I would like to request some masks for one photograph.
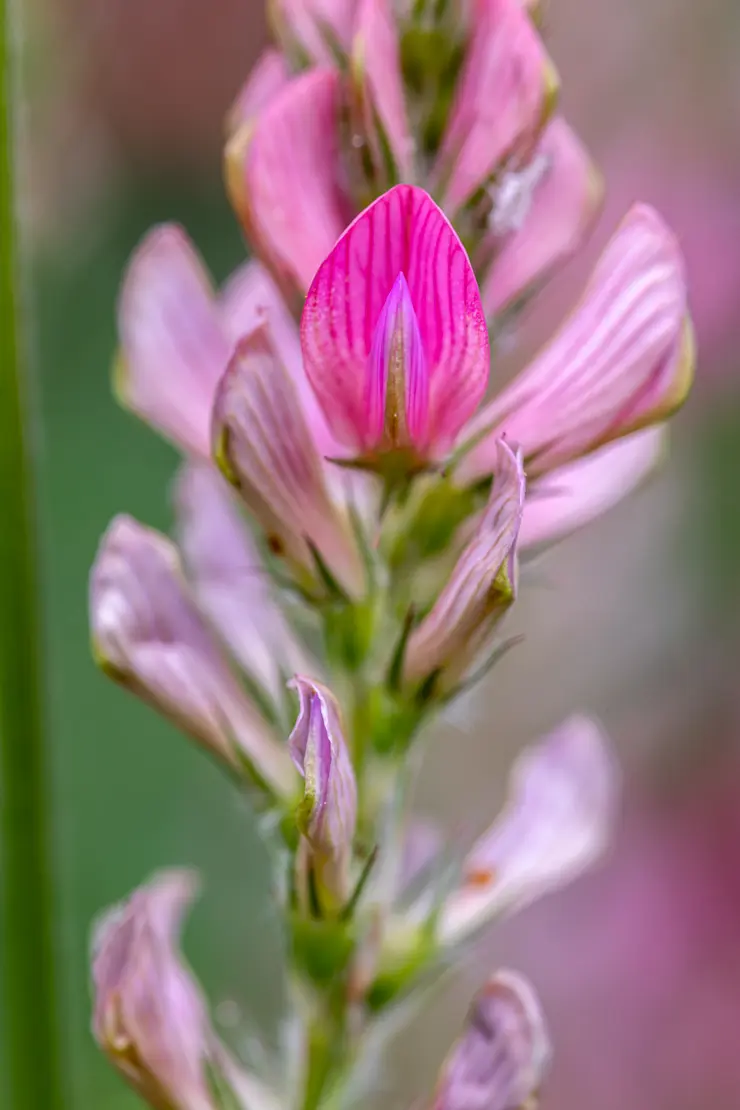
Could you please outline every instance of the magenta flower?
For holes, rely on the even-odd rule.
[[[350,892],[349,883],[357,810],[357,790],[353,768],[343,733],[338,703],[332,693],[323,685],[299,675],[290,684],[299,696],[299,714],[289,741],[290,752],[295,765],[305,781],[305,791],[299,814],[299,826],[309,848],[302,861],[313,870],[316,891],[324,910],[337,910],[348,899]]]
[[[305,370],[334,434],[356,454],[371,460],[389,451],[407,450],[417,460],[441,456],[452,444],[467,419],[474,413],[486,389],[489,359],[488,338],[476,281],[464,248],[445,216],[422,189],[399,185],[385,194],[353,222],[319,268],[309,290],[302,317],[301,336]]]
[[[550,1042],[537,997],[527,981],[512,972],[499,972],[491,978],[474,999],[462,1034],[443,1066],[431,1110],[534,1110],[538,1101],[536,1097],[550,1062]]]

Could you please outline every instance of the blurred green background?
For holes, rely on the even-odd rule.
[[[115,512],[126,511],[157,527],[170,526],[167,487],[176,466],[175,453],[113,403],[108,378],[115,342],[115,300],[121,272],[139,237],[157,220],[180,220],[220,281],[244,256],[243,242],[220,189],[220,121],[265,37],[261,6],[248,0],[35,0],[28,4],[25,199],[32,276],[32,345],[39,400],[38,441],[52,754],[67,1037],[74,1083],[74,1110],[122,1110],[138,1105],[97,1054],[88,1032],[87,935],[98,911],[120,898],[156,868],[183,863],[203,871],[205,893],[187,930],[186,948],[225,1024],[225,1035],[245,1044],[253,1020],[274,1040],[282,1003],[280,927],[269,903],[268,869],[252,816],[210,762],[152,713],[97,674],[87,646],[87,574],[101,533]],[[708,796],[707,812],[740,808],[740,776],[736,776],[740,699],[737,696],[740,513],[740,151],[737,149],[740,37],[736,4],[713,0],[699,7],[679,0],[551,0],[548,18],[553,50],[563,77],[564,101],[610,178],[611,198],[598,242],[636,196],[654,201],[675,225],[687,251],[702,354],[697,391],[675,429],[674,450],[664,475],[583,535],[567,542],[543,566],[518,618],[528,641],[505,661],[480,698],[466,705],[431,738],[418,805],[465,835],[488,822],[503,793],[504,774],[518,748],[580,704],[601,713],[619,744],[628,784],[625,851],[655,813],[670,831],[674,814]],[[620,973],[618,944],[599,955],[603,922],[589,900],[588,880],[547,908],[527,913],[519,939],[507,931],[425,1018],[418,1032],[402,1043],[402,1091],[385,1105],[406,1105],[428,1083],[468,997],[494,959],[515,959],[542,987],[556,1033],[556,1076],[544,1110],[735,1110],[740,1105],[740,1074],[728,1064],[722,1087],[702,1086],[702,1076],[717,1075],[719,1061],[707,1050],[697,1062],[697,1078],[672,1079],[671,1064],[649,1065],[622,1042],[606,1016],[614,982],[604,975],[601,995],[570,965],[591,949],[595,967],[605,963],[639,994],[640,978],[659,966],[633,957]],[[696,929],[700,952],[680,979],[682,964],[646,1032],[657,1039],[669,1037],[671,1003],[690,1012],[713,981],[705,969],[721,934],[734,973],[722,977],[730,992],[716,1011],[740,1042],[740,899],[729,896],[723,864],[740,875],[740,833],[731,824],[710,842],[700,874],[715,874],[722,898],[709,886],[698,898],[712,910],[722,902],[723,926]],[[548,298],[522,342],[529,349],[572,297],[584,267],[571,267]],[[637,899],[634,923],[624,921],[624,936],[650,933],[650,898]],[[644,881],[650,897],[662,888],[661,859]],[[737,795],[713,794],[713,782],[738,780]],[[627,1098],[615,1078],[627,1069],[636,1078]],[[591,1027],[598,1051],[584,1041],[584,1023]],[[689,820],[705,821],[699,801]]]

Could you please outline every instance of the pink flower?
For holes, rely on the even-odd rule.
[[[90,577],[90,625],[95,655],[105,671],[163,713],[239,774],[247,771],[275,795],[291,798],[295,787],[295,774],[272,729],[243,689],[191,595],[181,569],[177,550],[165,537],[125,516],[115,518],[102,540]],[[256,612],[252,612],[249,627],[257,636]],[[259,684],[260,674],[256,669],[252,678]]]
[[[531,365],[469,424],[467,432],[477,443],[465,456],[457,472],[460,480],[472,481],[489,472],[497,438],[503,435],[521,447],[528,475],[533,478],[590,453],[606,443],[668,417],[684,401],[692,381],[694,349],[686,302],[686,287],[682,260],[675,240],[653,209],[638,205],[632,209],[604,251],[577,310]]]
[[[488,338],[476,281],[464,248],[445,216],[422,189],[399,185],[382,196],[353,222],[319,268],[309,290],[302,317],[301,336],[305,370],[334,434],[358,455],[372,457],[388,451],[407,450],[416,458],[438,457],[449,447],[484,395],[488,374]]]
[[[394,183],[429,180],[444,209],[474,246],[485,237],[478,218],[479,198],[505,175],[525,171],[533,160],[546,163],[542,189],[544,204],[558,206],[564,217],[564,227],[529,236],[531,259],[511,262],[531,283],[579,245],[595,208],[596,192],[587,186],[589,164],[582,149],[561,151],[557,131],[539,151],[538,139],[554,107],[558,80],[536,29],[522,0],[474,0],[467,15],[455,4],[432,16],[401,18],[388,0],[314,0],[308,3],[283,0],[276,5],[280,37],[294,61],[312,67],[285,81],[278,75],[273,60],[262,60],[255,83],[246,87],[231,118],[243,120],[226,145],[226,176],[232,200],[251,241],[289,295],[291,286],[305,293],[316,269],[354,213]],[[423,67],[433,58],[440,71],[460,69],[451,105],[437,121],[439,88],[425,87]],[[510,285],[517,279],[505,276],[510,264],[504,259],[502,281]],[[534,220],[542,228],[549,224],[540,211]],[[488,241],[482,254],[489,259],[495,243]],[[409,53],[411,44],[422,53],[418,62]],[[453,65],[458,50],[463,56],[462,66]],[[263,96],[265,87],[276,89],[272,98]],[[339,56],[347,63],[341,70],[334,62]]]
[[[519,758],[511,774],[509,803],[497,820],[479,839],[465,858],[463,883],[447,897],[438,921],[438,934],[442,944],[457,944],[500,915],[522,907],[543,894],[569,881],[596,861],[608,844],[616,816],[619,775],[607,740],[599,726],[589,718],[573,716]]]
[[[527,981],[512,972],[497,972],[480,991],[472,1004],[463,1032],[443,1066],[432,1105],[433,1110],[525,1110],[536,1106],[536,1097],[549,1064],[551,1052],[548,1034],[536,995]]]

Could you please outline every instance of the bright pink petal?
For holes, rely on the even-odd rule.
[[[482,287],[482,299],[487,316],[502,312],[534,286],[542,284],[555,268],[578,250],[590,229],[600,205],[603,190],[601,180],[579,139],[563,119],[557,118],[546,128],[533,159],[534,167],[541,166],[541,172],[532,192],[529,211],[525,215],[521,226],[512,228],[505,236],[491,235],[491,244],[495,252],[490,271]]]
[[[552,543],[608,511],[637,487],[652,473],[664,454],[666,443],[665,427],[644,429],[587,457],[553,471],[531,486],[525,505],[519,540],[519,549]]]
[[[315,272],[346,225],[347,207],[339,186],[339,138],[340,76],[337,71],[319,69],[306,72],[288,83],[256,118],[237,132],[227,145],[226,160],[227,181],[232,201],[254,247],[287,290],[307,290]]]
[[[418,324],[429,376],[429,409],[426,440],[437,452],[447,448],[466,418],[474,412],[486,388],[489,360],[488,338],[477,285],[466,252],[447,219],[423,190],[402,184],[387,192],[352,223],[317,272],[307,297],[302,318],[301,333],[305,370],[335,435],[359,451],[373,440],[367,405],[370,358],[376,326],[391,289],[401,273],[405,278]]]
[[[693,368],[693,346],[687,313],[685,276],[680,251],[673,235],[653,210],[641,204],[632,209],[602,255],[578,309],[525,372],[470,424],[469,432],[493,429],[464,459],[458,473],[467,480],[487,472],[497,436],[504,435],[522,448],[530,477],[549,471],[592,451],[607,442],[664,419],[683,402],[690,386]]]
[[[378,179],[387,185],[411,179],[413,173],[413,141],[409,127],[401,68],[396,18],[388,0],[360,0],[353,44],[353,80],[367,139]],[[393,166],[388,168],[386,149],[392,158]]]
[[[447,130],[444,136],[435,173],[438,185],[443,188],[445,209],[454,212],[487,182],[505,160],[518,157],[532,150],[554,95],[556,77],[541,41],[520,0],[477,0],[471,22],[472,31]]]
[[[121,402],[187,452],[209,455],[211,407],[216,386],[228,363],[231,347],[224,332],[208,274],[184,231],[175,225],[163,225],[150,231],[133,255],[123,281],[118,308],[118,324],[121,348],[116,377],[116,390]]]
[[[347,50],[351,39],[352,21],[357,0],[271,0],[270,13],[277,35],[291,56],[301,63],[307,61],[319,64],[331,64],[338,49]]]
[[[243,124],[248,122],[267,106],[276,95],[290,80],[290,71],[284,54],[275,48],[268,48],[263,51],[236,99],[229,114],[229,131],[235,131]]]

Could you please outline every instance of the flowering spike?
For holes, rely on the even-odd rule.
[[[458,473],[467,481],[488,472],[497,437],[503,434],[521,446],[531,477],[569,462],[614,439],[666,418],[686,398],[693,372],[693,346],[686,304],[686,287],[682,260],[674,237],[654,211],[644,205],[633,208],[604,251],[578,309],[525,372],[469,425],[470,434],[490,426],[493,430],[464,459]]]
[[[603,183],[578,138],[562,118],[556,118],[546,128],[529,168],[536,172],[529,197],[525,199],[525,209],[510,227],[497,226],[497,202],[501,204],[504,185],[516,175],[505,176],[495,194],[491,234],[487,244],[495,250],[493,262],[482,287],[482,300],[487,317],[502,312],[513,303],[541,285],[558,265],[576,252],[588,234],[601,204]]]
[[[215,387],[229,360],[230,348],[210,280],[196,252],[182,229],[174,225],[163,225],[150,231],[133,255],[124,278],[119,299],[118,319],[121,347],[116,373],[116,392],[122,403],[183,449],[195,454],[208,456],[210,412]]]
[[[413,305],[428,378],[428,413],[423,422],[424,392],[415,388],[412,398],[417,437],[428,455],[436,456],[447,450],[467,417],[473,413],[486,389],[489,361],[488,337],[476,282],[464,248],[443,213],[423,190],[401,184],[383,195],[353,222],[320,267],[308,293],[302,317],[301,338],[305,369],[334,434],[360,455],[377,447],[378,411],[367,400],[374,395],[368,382],[376,367],[371,357],[378,323],[395,282],[404,274],[406,293],[395,293],[404,306],[404,318],[410,320]]]
[[[516,560],[516,543],[524,505],[525,480],[520,455],[512,451],[504,441],[499,441],[496,471],[489,501],[475,535],[462,553],[432,610],[411,634],[407,645],[404,662],[404,682],[413,685],[437,673],[437,690],[449,690],[465,672],[489,639],[493,630],[515,598],[517,585]]]
[[[350,530],[329,495],[322,462],[308,428],[291,379],[274,352],[263,328],[240,343],[218,390],[213,412],[213,441],[215,458],[262,526],[275,553],[284,556],[306,581],[316,586],[316,553],[347,592],[356,595],[363,591],[364,575],[361,559]]]
[[[182,469],[177,481],[176,498],[179,542],[191,586],[199,607],[244,669],[276,702],[282,699],[285,676],[305,667],[305,658],[272,594],[268,572],[262,564],[227,483],[214,469],[205,465],[190,464]]]
[[[525,505],[518,545],[520,550],[552,543],[579,528],[611,508],[646,480],[664,456],[667,444],[666,428],[661,426],[636,432],[622,440],[602,448],[586,458],[557,469],[535,482]]]
[[[250,240],[288,295],[307,290],[315,271],[347,224],[346,202],[337,183],[339,158],[337,126],[340,90],[339,73],[329,69],[315,69],[293,79],[271,99],[263,111],[231,136],[225,151],[226,181],[231,200]]]
[[[396,19],[388,0],[360,0],[356,20],[352,51],[352,78],[362,126],[374,165],[376,179],[382,184],[391,185],[398,181],[409,180],[413,175],[413,140],[409,129],[401,67]]]
[[[597,724],[586,717],[572,716],[537,746],[521,754],[512,773],[508,806],[498,819],[477,842],[466,859],[464,882],[445,902],[438,924],[440,942],[455,945],[501,913],[520,907],[577,876],[603,853],[616,817],[618,773],[607,739]]]
[[[283,43],[289,55],[300,63],[330,64],[339,51],[347,50],[351,38],[352,20],[356,0],[269,0],[269,11],[277,36]]]
[[[344,904],[349,896],[349,865],[351,861],[357,810],[357,791],[354,773],[342,729],[338,704],[332,693],[323,685],[303,676],[297,676],[289,685],[298,693],[300,706],[297,720],[289,741],[289,749],[295,765],[305,780],[305,793],[299,816],[300,829],[309,845],[318,895],[324,909],[336,910]]]
[[[529,983],[516,973],[502,971],[492,977],[474,1000],[463,1033],[443,1066],[433,1103],[434,1110],[534,1110],[538,1102],[536,1098],[551,1057],[549,1038],[537,997]]]
[[[90,619],[95,655],[106,672],[150,703],[237,771],[247,762],[254,775],[280,796],[292,796],[295,781],[290,763],[242,691],[189,596],[175,547],[163,536],[122,515],[113,521],[103,538],[90,577]]]
[[[517,161],[531,153],[554,102],[557,89],[557,77],[540,39],[520,0],[475,0],[470,39],[462,72],[435,171],[438,186],[442,186],[446,211],[456,212],[482,186],[486,185],[505,161]]]
[[[154,877],[148,884],[135,891],[125,903],[108,911],[97,925],[93,939],[92,973],[94,990],[93,1032],[98,1043],[126,1080],[153,1106],[162,1110],[217,1110],[209,1092],[207,1074],[214,1047],[205,1003],[200,989],[176,950],[182,915],[194,896],[197,886],[191,873],[171,870]]]

